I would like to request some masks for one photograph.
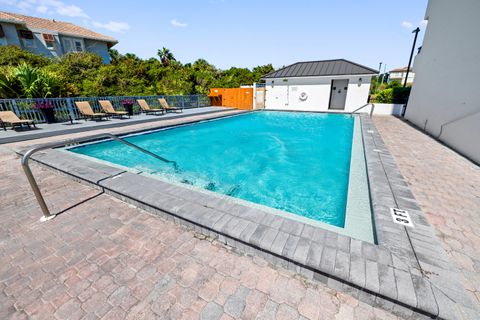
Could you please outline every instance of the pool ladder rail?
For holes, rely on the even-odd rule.
[[[27,151],[23,156],[21,160],[21,164],[30,185],[34,193],[38,203],[43,213],[41,221],[47,221],[55,217],[57,215],[51,213],[46,203],[29,165],[29,160],[34,153],[48,149],[80,143],[80,142],[96,140],[104,138],[109,138],[119,142],[157,159],[163,162],[171,164],[177,173],[179,170],[178,164],[174,161],[167,159],[149,151],[137,145],[127,141],[115,135],[108,133],[100,134],[86,137],[55,142],[50,143],[35,147]]]
[[[350,115],[352,115],[362,109],[370,105],[372,106],[369,114],[369,115],[371,119],[375,108],[375,104],[371,103],[367,103],[358,108],[353,111],[349,112]]]

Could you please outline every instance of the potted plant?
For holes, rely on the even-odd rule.
[[[135,103],[133,99],[129,98],[126,98],[121,101],[121,102],[125,110],[126,111],[127,111],[129,116],[132,116],[133,114],[133,107],[134,103]]]
[[[51,101],[42,99],[43,100],[35,100],[34,105],[33,103],[33,108],[40,111],[43,115],[44,118],[47,123],[52,123],[56,122],[53,103]]]

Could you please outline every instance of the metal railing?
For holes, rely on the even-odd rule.
[[[159,104],[158,99],[165,98],[170,105],[184,109],[196,108],[201,107],[205,107],[210,105],[210,99],[205,95],[159,95],[155,96],[115,96],[93,97],[56,98],[34,99],[0,99],[0,111],[12,111],[18,116],[24,119],[32,120],[38,123],[46,122],[42,112],[33,108],[36,101],[48,101],[52,103],[55,112],[55,116],[58,121],[68,121],[82,118],[75,106],[75,101],[89,101],[95,112],[102,111],[98,101],[101,100],[110,100],[115,108],[122,108],[122,100],[127,99],[133,99],[136,103],[136,99],[144,99],[150,104],[154,106]],[[139,111],[139,106],[135,103],[134,108],[134,112]]]
[[[435,137],[438,139],[439,139],[443,132],[444,127],[456,122],[457,122],[464,119],[469,118],[469,117],[477,114],[480,113],[480,110],[477,110],[473,112],[462,116],[455,119],[449,121],[441,125],[439,134]]]
[[[369,116],[370,116],[370,118],[372,117],[375,107],[376,106],[372,103],[368,103],[364,105],[363,105],[360,107],[356,109],[355,110],[350,112],[351,116],[352,115],[362,109],[366,107],[371,104],[372,105]]]
[[[170,163],[174,167],[175,171],[179,171],[178,165],[175,161],[169,160],[151,152],[141,147],[112,134],[108,133],[101,134],[80,138],[57,142],[50,143],[33,148],[27,151],[23,156],[21,160],[21,164],[30,185],[33,191],[43,213],[42,221],[46,221],[53,218],[57,215],[50,213],[39,187],[34,177],[29,165],[29,160],[32,155],[39,151],[59,147],[78,143],[84,141],[97,140],[106,137],[117,141],[133,148],[157,159],[166,163]]]

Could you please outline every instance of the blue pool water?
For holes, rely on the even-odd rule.
[[[354,118],[347,115],[307,113],[267,112],[256,112],[243,115],[190,125],[128,137],[127,140],[166,158],[177,162],[180,169],[176,172],[171,165],[160,161],[115,141],[96,143],[73,148],[69,151],[158,175],[172,181],[187,183],[195,186],[292,213],[340,227],[344,226],[349,177]]]

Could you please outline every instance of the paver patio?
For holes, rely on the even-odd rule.
[[[399,168],[409,185],[430,224],[434,227],[436,234],[441,240],[442,245],[463,275],[463,283],[466,289],[471,293],[473,300],[480,304],[480,167],[435,140],[412,127],[407,123],[393,117],[377,117],[374,122],[395,159]]]
[[[0,318],[25,318],[29,316],[64,319],[85,318],[176,318],[229,319],[233,318],[254,319],[298,319],[302,317],[313,319],[396,319],[394,315],[370,306],[347,295],[328,288],[322,284],[306,281],[288,271],[268,265],[264,260],[241,255],[215,242],[126,204],[99,191],[37,166],[33,166],[50,205],[56,212],[81,202],[48,223],[39,223],[40,211],[21,171],[19,160],[8,147],[0,147],[0,173],[3,178],[0,188],[1,205],[0,216],[3,220],[0,226]],[[479,245],[478,234],[473,232],[480,218],[473,215],[479,208],[480,169],[396,118],[382,117],[374,120],[432,224],[459,268],[467,275],[477,276],[469,288],[478,295],[479,252],[475,252],[475,244]],[[469,241],[460,238],[462,245],[470,248],[453,248],[443,235],[457,234],[459,228]],[[422,192],[428,201],[448,195],[442,202],[442,206],[427,208],[428,202],[422,200]],[[435,174],[442,170],[443,178],[430,181],[431,164],[436,164]],[[448,178],[448,190],[458,190],[459,194],[442,193],[441,182]],[[454,212],[456,224],[447,223],[447,212]],[[470,189],[463,187],[466,181],[472,184],[471,193],[461,193]],[[58,138],[39,139],[35,143],[58,140]],[[401,139],[410,140],[407,149],[402,145],[407,142]],[[441,215],[443,223],[434,220]],[[458,260],[457,254],[467,256]],[[428,177],[427,182],[423,181],[419,177]],[[450,165],[457,170],[443,168]],[[429,215],[441,209],[442,213]],[[426,150],[434,154],[424,154]]]

